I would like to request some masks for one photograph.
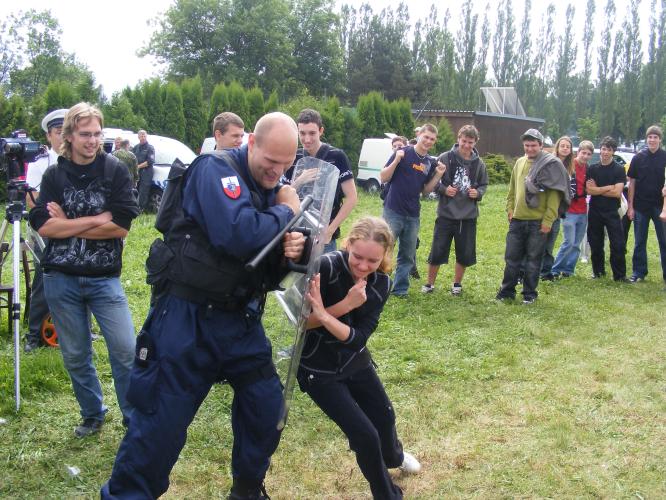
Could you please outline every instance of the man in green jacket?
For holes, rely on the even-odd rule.
[[[526,179],[535,177],[532,167],[542,160],[544,153],[542,152],[543,136],[537,129],[529,129],[521,137],[526,155],[517,160],[512,172],[507,199],[507,212],[510,225],[506,240],[504,277],[499,291],[496,296],[497,300],[514,299],[516,294],[516,286],[520,278],[521,263],[525,259],[525,269],[523,279],[523,304],[532,304],[536,300],[540,266],[547,235],[558,215],[561,200],[564,194],[559,184],[554,187],[542,187],[535,192],[530,192],[526,186]],[[551,168],[559,174],[559,168],[565,169],[559,161],[559,165],[551,160],[545,168]]]

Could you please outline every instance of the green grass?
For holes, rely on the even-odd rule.
[[[451,297],[452,265],[442,266],[435,293],[422,296],[415,281],[406,300],[390,299],[369,346],[396,410],[398,431],[405,447],[421,460],[424,472],[416,477],[395,477],[409,499],[530,497],[661,498],[666,496],[666,382],[665,301],[654,234],[650,232],[648,282],[635,285],[616,284],[609,279],[590,281],[590,265],[579,264],[575,278],[539,285],[540,296],[535,306],[496,303],[493,299],[501,280],[506,222],[504,207],[505,186],[491,186],[481,206],[478,243],[478,264],[466,272],[463,297]],[[0,498],[96,498],[99,486],[109,477],[122,429],[103,340],[95,343],[98,367],[110,411],[103,433],[82,441],[74,438],[72,430],[80,418],[58,350],[44,350],[22,358],[23,405],[19,414],[13,412],[13,347],[5,330],[0,331],[0,415],[7,423],[0,426]],[[297,389],[291,415],[265,483],[272,498],[370,499],[369,489],[341,432]],[[190,429],[188,441],[171,476],[172,485],[165,498],[224,498],[230,485],[230,459],[232,440],[229,419],[231,392],[229,386],[215,386]],[[123,280],[138,330],[149,305],[143,267],[149,244],[157,234],[152,227],[153,217],[143,215],[134,225],[127,242]],[[275,346],[288,344],[290,331],[275,301],[270,299],[264,321]],[[435,202],[422,203],[421,247],[418,252],[419,268],[424,277],[434,221]],[[379,198],[362,195],[354,215],[382,213]],[[78,477],[69,476],[67,465],[80,468]],[[0,328],[7,328],[4,314]]]

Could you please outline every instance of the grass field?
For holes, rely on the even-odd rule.
[[[505,186],[491,186],[480,208],[477,265],[467,271],[462,298],[449,295],[453,266],[442,266],[436,292],[424,297],[415,281],[406,300],[390,299],[369,346],[397,413],[399,434],[406,449],[419,457],[424,469],[420,476],[395,476],[408,498],[634,498],[666,498],[666,304],[654,235],[650,232],[648,281],[636,285],[618,284],[609,279],[589,281],[590,265],[579,264],[575,278],[539,285],[539,299],[535,305],[505,304],[492,300],[501,280],[506,220],[504,209]],[[108,478],[123,430],[113,390],[104,341],[95,342],[97,363],[110,411],[102,434],[83,440],[75,439],[72,430],[79,420],[78,411],[58,350],[44,350],[22,358],[23,407],[18,415],[13,410],[13,351],[4,314],[0,324],[0,416],[7,422],[0,426],[0,498],[96,498],[101,484]],[[290,419],[265,481],[273,499],[370,499],[369,489],[341,432],[297,389]],[[172,485],[165,498],[224,498],[231,483],[230,460],[232,439],[229,420],[231,393],[229,386],[215,386],[191,427],[188,442],[171,476]],[[155,217],[143,216],[136,221],[128,238],[122,279],[138,330],[149,305],[143,267],[149,244],[157,234],[152,226]],[[270,299],[265,318],[266,330],[277,348],[288,343],[290,331],[276,303]],[[418,253],[419,269],[424,277],[436,204],[424,201],[422,209],[421,248]],[[362,194],[355,215],[381,213],[380,199]],[[78,476],[68,473],[68,466],[79,468]]]

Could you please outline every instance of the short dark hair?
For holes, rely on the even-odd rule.
[[[407,139],[401,136],[396,136],[392,138],[391,143],[392,145],[399,141],[406,145],[407,145],[408,142]]]
[[[310,108],[306,108],[301,111],[298,116],[297,121],[296,119],[297,124],[302,124],[315,123],[319,129],[323,127],[321,116],[319,112]]]
[[[461,127],[458,133],[458,137],[464,136],[473,139],[478,142],[480,137],[478,130],[475,126],[467,124]]]
[[[219,130],[221,134],[225,134],[230,124],[244,129],[244,123],[242,119],[237,115],[231,112],[222,112],[215,117],[213,123],[213,135],[216,130]]]
[[[603,147],[609,148],[616,152],[618,145],[618,144],[617,140],[610,136],[605,136],[600,143],[600,148]]]

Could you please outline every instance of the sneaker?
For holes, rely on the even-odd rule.
[[[632,283],[644,282],[646,278],[633,275],[628,280]]]
[[[460,296],[462,293],[462,287],[461,283],[454,283],[451,289],[451,294],[454,296]]]
[[[24,347],[24,352],[27,354],[31,353],[35,351],[41,347],[41,344],[39,339],[31,338],[27,338]]]
[[[410,277],[414,279],[419,280],[421,279],[420,276],[418,269],[414,268],[413,268],[410,273]]]
[[[431,293],[433,292],[435,288],[434,285],[428,284],[424,284],[421,289],[421,292],[424,293]]]
[[[552,273],[549,273],[542,275],[540,278],[541,281],[554,281],[555,277],[554,276]]]
[[[421,465],[415,457],[411,454],[407,452],[403,452],[404,457],[402,465],[398,468],[403,472],[409,474],[418,474],[421,470]]]
[[[591,279],[599,279],[605,276],[605,273],[593,273],[591,277]]]
[[[572,276],[572,274],[565,272],[563,272],[558,275],[559,278],[568,278]]]
[[[104,421],[100,420],[91,418],[86,418],[80,425],[76,427],[74,431],[75,435],[79,438],[83,438],[97,433],[100,431]]]
[[[515,296],[508,296],[502,295],[498,293],[495,297],[495,300],[499,302],[502,302],[510,300],[515,300]]]
[[[619,278],[614,278],[614,281],[620,283],[636,283],[636,281],[632,281],[631,279],[625,277],[621,277]]]
[[[522,302],[523,305],[530,305],[535,303],[536,299],[536,298],[531,297],[529,298],[524,298]]]

